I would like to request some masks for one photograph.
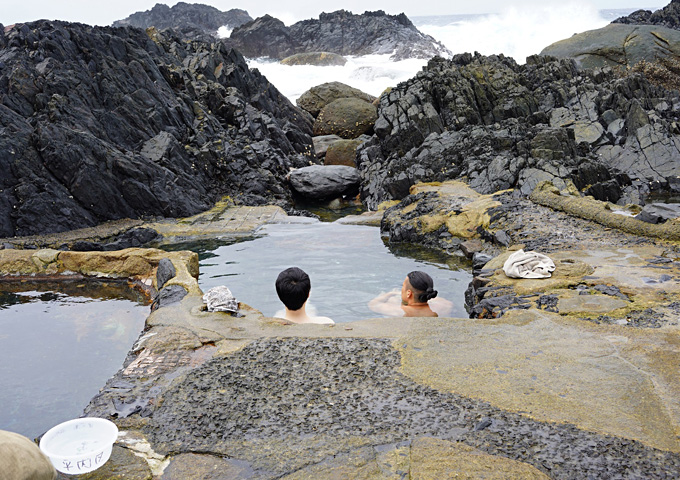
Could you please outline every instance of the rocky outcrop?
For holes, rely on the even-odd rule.
[[[331,13],[322,13],[319,18],[301,21],[287,27],[279,20],[268,15],[256,19],[249,23],[234,29],[228,41],[247,57],[267,57],[281,59],[299,53],[324,51],[344,55],[390,54],[394,60],[409,58],[430,58],[436,55],[450,56],[450,52],[439,42],[430,36],[421,33],[403,13],[397,16],[389,15],[383,11],[367,12],[359,15],[343,10],[339,10]]]
[[[171,7],[164,4],[158,3],[150,10],[137,12],[122,20],[115,21],[112,26],[117,27],[130,26],[142,28],[154,27],[160,30],[170,28],[186,32],[192,32],[216,35],[218,29],[224,26],[231,29],[249,22],[253,20],[245,10],[233,9],[224,12],[214,7],[208,5],[179,2]]]
[[[642,61],[652,62],[664,59],[677,59],[680,54],[680,31],[662,26],[611,24],[602,28],[577,34],[552,44],[542,50],[541,55],[548,55],[560,58],[573,58],[580,68],[599,68],[607,66],[613,66],[632,67]]]
[[[638,10],[627,16],[618,18],[611,23],[634,25],[657,25],[674,29],[680,29],[680,1],[676,0],[672,0],[669,4],[663,8],[653,12],[648,10]]]
[[[676,119],[680,105],[678,94],[653,85],[639,75],[619,76],[611,69],[580,72],[573,61],[531,56],[522,67],[506,57],[462,54],[452,60],[434,59],[416,77],[381,95],[374,137],[358,149],[357,162],[362,180],[362,200],[373,210],[383,201],[405,198],[414,183],[465,178],[478,193],[489,193],[514,187],[527,196],[542,180],[549,180],[562,190],[571,181],[580,190],[601,200],[624,203],[639,203],[652,187],[672,188],[674,179],[680,174],[680,132]]]
[[[296,65],[332,66],[344,66],[348,60],[341,55],[325,52],[311,52],[309,53],[303,53],[292,55],[281,60],[282,64],[291,66]]]
[[[185,42],[171,32],[143,31],[135,28],[102,28],[62,22],[41,21],[0,30],[0,130],[0,172],[0,237],[55,232],[96,225],[107,220],[148,216],[183,217],[205,210],[226,194],[243,204],[277,203],[290,206],[290,193],[285,179],[291,168],[308,165],[314,159],[309,117],[286,100],[259,72],[249,70],[242,56],[220,43]]]

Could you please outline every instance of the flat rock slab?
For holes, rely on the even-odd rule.
[[[173,243],[184,240],[234,235],[250,235],[255,233],[257,229],[266,224],[279,223],[309,223],[317,221],[307,217],[288,216],[282,208],[275,206],[232,206],[221,201],[213,209],[195,216],[177,220],[170,220],[145,224],[146,228],[152,228],[164,236],[163,243]]]

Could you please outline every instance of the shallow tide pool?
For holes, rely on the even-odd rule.
[[[414,270],[422,270],[431,275],[440,296],[453,302],[454,306],[450,316],[468,318],[464,306],[464,293],[471,279],[470,266],[464,259],[413,246],[387,247],[383,241],[377,227],[318,222],[309,224],[283,224],[267,225],[260,230],[257,237],[242,241],[230,240],[221,245],[213,243],[175,245],[173,249],[183,248],[195,250],[200,255],[200,272],[199,283],[203,291],[219,285],[226,285],[238,300],[256,308],[267,316],[273,316],[283,308],[275,292],[275,280],[280,271],[291,266],[300,267],[310,275],[312,287],[309,303],[316,314],[333,318],[338,323],[383,316],[370,311],[367,303],[382,292],[400,288],[407,273]]]
[[[147,298],[123,284],[77,281],[66,281],[55,283],[0,283],[0,429],[16,432],[31,438],[37,437],[56,424],[80,416],[88,402],[122,365],[126,355],[142,331],[149,309]]]

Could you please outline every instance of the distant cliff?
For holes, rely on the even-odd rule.
[[[130,26],[145,28],[153,26],[159,29],[171,28],[184,31],[194,31],[213,34],[222,26],[226,26],[231,29],[249,22],[253,20],[245,10],[233,9],[223,12],[212,6],[180,2],[172,7],[158,3],[150,10],[134,13],[125,19],[114,22],[112,26]]]
[[[0,237],[55,232],[95,225],[107,220],[152,216],[183,217],[203,211],[226,194],[242,204],[268,204],[290,205],[291,195],[285,179],[291,168],[309,165],[314,160],[310,120],[259,73],[248,68],[242,56],[221,43],[185,42],[171,30],[99,27],[63,22],[40,21],[0,30]]]
[[[287,27],[280,20],[267,15],[234,29],[228,42],[247,57],[267,57],[281,59],[299,53],[322,51],[345,55],[392,54],[395,60],[407,58],[430,58],[436,55],[445,56],[452,55],[445,46],[430,36],[421,33],[403,13],[399,15],[388,15],[384,11],[366,12],[360,15],[343,10],[330,13],[322,13],[319,18],[301,21]]]

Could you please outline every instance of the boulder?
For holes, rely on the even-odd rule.
[[[301,195],[309,199],[316,200],[325,200],[343,196],[352,196],[358,194],[359,177],[355,168],[337,165],[329,166],[312,165],[312,166],[300,168],[290,173],[290,182],[293,189]]]
[[[366,141],[366,139],[358,138],[359,139],[343,140],[334,143],[328,147],[325,157],[324,164],[327,165],[343,165],[352,167],[356,167],[355,157],[357,148]]]
[[[365,133],[371,132],[375,123],[377,116],[377,112],[374,105],[358,98],[341,98],[330,102],[327,106],[323,107],[316,118],[313,128],[314,135],[326,135],[335,134],[346,139],[354,139]]]
[[[322,135],[320,136],[316,136],[312,138],[315,152],[317,158],[321,158],[325,157],[328,148],[337,142],[344,140],[337,135]]]
[[[124,19],[113,22],[113,27],[131,26],[141,28],[155,27],[159,30],[169,28],[187,31],[195,31],[215,35],[218,30],[224,26],[231,29],[249,22],[253,20],[244,9],[231,9],[227,11],[223,11],[208,5],[180,2],[171,7],[159,3],[149,10],[136,12]]]
[[[0,130],[12,133],[0,136],[0,163],[0,237],[40,234],[93,226],[109,220],[150,216],[185,217],[207,209],[226,194],[239,203],[291,205],[292,197],[285,178],[291,168],[309,165],[312,157],[311,119],[291,103],[258,72],[250,70],[242,56],[222,43],[187,42],[173,32],[130,28],[92,27],[76,23],[41,21],[0,29],[0,55],[4,66],[0,72]]]
[[[310,52],[306,53],[300,53],[285,58],[281,60],[281,63],[285,65],[302,65],[325,66],[344,66],[347,61],[342,55],[326,52]]]
[[[324,107],[335,100],[343,98],[358,98],[372,104],[377,98],[340,82],[329,82],[313,87],[304,93],[296,100],[297,106],[308,112],[313,116],[316,117]]]
[[[169,258],[162,258],[159,262],[157,267],[156,280],[157,289],[159,290],[163,288],[167,282],[169,280],[175,277],[177,272],[172,262]]]
[[[666,58],[677,58],[680,54],[680,31],[660,26],[613,23],[602,28],[577,34],[554,43],[543,49],[540,55],[548,55],[560,58],[573,58],[580,68],[601,68],[607,66],[615,66],[632,67],[642,61],[651,62]]]
[[[679,93],[653,84],[640,74],[621,75],[610,68],[580,71],[573,60],[542,56],[529,57],[526,65],[518,65],[507,57],[461,54],[450,60],[435,58],[414,78],[402,83],[381,96],[372,139],[358,147],[356,159],[362,180],[361,195],[366,206],[372,210],[385,201],[403,199],[416,183],[464,179],[479,193],[488,193],[513,188],[528,196],[541,181],[550,181],[560,190],[574,188],[597,199],[623,204],[638,203],[650,192],[650,184],[669,188],[680,174],[680,138],[676,127],[680,101]]]
[[[228,41],[247,57],[267,57],[281,59],[295,54],[321,51],[344,55],[390,54],[393,61],[408,58],[430,58],[436,55],[448,56],[452,55],[442,44],[430,36],[420,32],[404,14],[390,16],[381,10],[357,15],[345,10],[340,10],[330,13],[322,13],[319,18],[301,21],[287,27],[279,20],[267,15],[234,29]]]

